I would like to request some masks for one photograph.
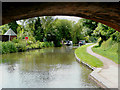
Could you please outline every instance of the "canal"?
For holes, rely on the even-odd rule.
[[[7,54],[2,55],[2,64],[0,64],[0,67],[2,67],[2,88],[98,88],[98,86],[90,81],[88,80],[88,76],[92,71],[86,67],[78,63],[75,58],[74,53],[75,48],[74,50],[72,47],[57,47],[59,48],[52,47],[54,48],[49,48],[33,50],[25,52],[23,52]]]

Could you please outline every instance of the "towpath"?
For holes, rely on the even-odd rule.
[[[96,57],[103,62],[103,67],[95,69],[90,75],[91,77],[95,79],[95,81],[97,81],[103,85],[103,87],[108,88],[118,88],[118,64],[117,64],[111,60],[107,58],[93,52],[91,48],[97,44],[93,44],[95,45],[92,45],[88,47],[87,48],[87,52],[92,55]]]

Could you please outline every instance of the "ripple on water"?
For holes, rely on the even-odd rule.
[[[83,66],[76,62],[76,60],[74,56],[74,50],[68,47],[63,47],[59,48],[50,48],[38,50],[33,50],[31,51],[18,53],[10,54],[3,55],[3,60],[7,60],[2,63],[3,67],[2,72],[3,70],[3,83],[2,83],[4,88],[96,88],[97,86],[93,83],[88,80],[88,75],[92,71],[84,66]],[[13,69],[15,69],[11,72],[8,72]],[[10,68],[11,65],[11,69],[7,69]],[[13,56],[14,54],[14,58]]]

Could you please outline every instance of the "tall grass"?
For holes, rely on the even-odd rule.
[[[120,62],[118,60],[118,55],[120,52],[119,48],[120,42],[119,43],[117,42],[112,40],[112,38],[107,39],[109,40],[103,42],[100,47],[98,46],[94,46],[92,49],[94,52],[99,54],[112,60],[116,63],[119,63],[120,65]]]

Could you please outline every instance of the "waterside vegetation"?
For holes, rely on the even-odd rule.
[[[112,38],[112,41],[117,44],[118,43],[120,42],[120,33],[112,28],[105,25],[101,23],[93,21],[94,20],[83,19],[83,18],[78,20],[78,22],[70,21],[72,20],[53,18],[55,17],[49,16],[45,16],[41,17],[37,17],[10,22],[10,23],[0,26],[0,34],[3,35],[8,31],[6,30],[12,29],[17,35],[17,39],[13,39],[12,41],[4,42],[0,42],[2,43],[1,45],[2,47],[0,48],[2,51],[1,53],[3,54],[8,53],[19,52],[28,50],[33,49],[47,47],[53,46],[58,47],[62,46],[62,42],[63,43],[69,40],[73,42],[73,46],[75,44],[79,45],[78,44],[80,40],[84,40],[87,42],[94,43],[98,41],[98,46],[102,48],[107,48],[103,50],[106,51],[104,50],[108,49],[108,47],[104,47],[104,43],[110,38]],[[112,51],[108,52],[111,53],[111,56],[115,54],[112,54]],[[28,40],[25,40],[25,37],[28,37]],[[117,63],[117,60],[113,60],[116,61]],[[109,43],[110,45],[112,44],[110,43]],[[117,47],[116,45],[115,47]],[[98,50],[97,48],[96,50]],[[115,59],[117,59],[116,57]],[[102,39],[99,39],[100,38]]]
[[[80,59],[80,62],[82,62],[86,63],[92,67],[99,67],[103,66],[103,63],[97,58],[93,56],[88,53],[87,54],[86,48],[92,44],[88,45],[84,45],[76,49],[75,52],[76,56]]]
[[[14,42],[15,41],[17,41],[14,37],[13,41],[8,41],[10,42],[0,42],[1,43],[2,43],[1,50],[0,49],[0,54],[4,54],[18,52],[22,52],[33,49],[39,49],[48,47],[52,47],[55,45],[51,42],[41,42],[37,41],[36,43],[31,43],[28,41],[26,41],[24,40],[16,42],[18,43]]]
[[[120,57],[120,47],[119,49],[120,42],[113,41],[112,38],[107,39],[109,40],[103,42],[101,45],[102,46],[97,45],[92,48],[93,52],[94,52],[108,58],[115,62],[115,63],[120,64],[120,62],[118,61],[120,61],[118,57],[119,55]]]

